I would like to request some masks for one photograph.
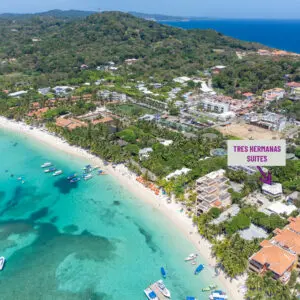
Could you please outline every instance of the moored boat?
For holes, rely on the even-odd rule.
[[[88,175],[84,175],[83,178],[86,182],[88,180],[94,177],[93,176],[92,174],[86,174]]]
[[[144,292],[149,300],[159,300],[159,299],[155,292],[150,288],[146,288],[144,291]]]
[[[55,172],[54,171],[53,176],[57,176],[62,174],[64,172],[61,170],[59,170]]]
[[[190,261],[196,259],[196,258],[198,255],[193,253],[191,254],[185,258],[185,261]]]
[[[69,180],[70,180],[77,176],[77,174],[75,173],[70,174],[67,178]]]
[[[224,300],[228,299],[228,297],[225,292],[224,292],[220,290],[217,290],[213,291],[209,297],[210,300]]]
[[[54,167],[47,169],[43,172],[47,173],[50,173],[56,171],[56,168]]]
[[[44,168],[49,167],[53,164],[50,162],[46,162],[40,166],[42,167],[40,168]]]
[[[195,297],[188,296],[187,295],[186,300],[197,300]]]
[[[158,280],[156,283],[156,285],[160,291],[165,297],[170,298],[171,298],[171,294],[169,290],[166,287],[163,281],[164,280]]]
[[[200,273],[204,268],[204,265],[202,264],[200,264],[196,269],[194,273],[196,275]]]
[[[166,277],[166,272],[164,268],[165,267],[161,267],[160,271],[161,270],[162,277],[165,279]]]
[[[3,257],[0,257],[0,271],[2,271],[4,267],[5,263],[5,257],[1,256]]]
[[[82,169],[86,172],[90,172],[92,170],[92,166],[91,165],[87,165]]]
[[[70,182],[71,183],[75,183],[81,180],[80,179],[79,177],[75,177],[71,179]]]

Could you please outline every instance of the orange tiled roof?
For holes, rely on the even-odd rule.
[[[40,118],[42,114],[48,111],[50,109],[47,107],[39,109],[38,110],[29,112],[27,115],[27,116],[31,117],[35,116],[39,118]]]
[[[255,261],[256,261],[262,265],[268,265],[268,269],[281,276],[296,262],[297,258],[297,256],[292,254],[289,252],[277,246],[271,244],[269,241],[266,240],[261,243],[261,245],[263,248],[256,253],[250,258]]]
[[[300,87],[300,82],[291,82],[287,83],[287,86],[292,87]]]
[[[249,92],[245,92],[247,93],[243,93],[243,96],[248,97],[249,96],[253,96],[253,93]]]
[[[218,200],[217,200],[211,204],[213,205],[211,206],[220,207],[222,206],[222,202]]]
[[[291,250],[298,254],[300,254],[300,235],[299,235],[295,232],[288,229],[284,229],[279,232],[277,232],[277,234],[272,240],[272,241],[276,241],[281,247],[290,249]]]
[[[288,219],[290,223],[290,224],[286,226],[290,229],[296,232],[296,233],[300,233],[300,217],[291,217]]]
[[[56,121],[56,125],[60,127],[65,127],[69,125],[70,123],[71,125],[71,121],[67,119],[63,118],[57,118]]]

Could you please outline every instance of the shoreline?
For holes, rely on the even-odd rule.
[[[211,244],[198,233],[197,228],[193,223],[191,218],[188,218],[184,212],[178,213],[182,207],[180,203],[173,202],[169,204],[162,195],[158,196],[153,192],[136,181],[136,176],[122,164],[118,165],[114,168],[110,165],[104,166],[103,160],[87,151],[76,146],[71,146],[61,138],[49,133],[46,129],[42,129],[29,126],[22,122],[17,122],[0,116],[0,128],[11,130],[25,135],[35,139],[43,144],[64,152],[73,155],[86,159],[92,164],[100,166],[105,172],[113,177],[120,185],[124,187],[140,199],[150,205],[162,214],[179,230],[183,233],[190,242],[194,245],[201,257],[205,260],[212,266],[216,264],[216,259],[211,256]],[[231,279],[225,276],[224,272],[220,270],[220,274],[214,278],[222,284],[228,294],[229,299],[236,300],[243,299],[243,294],[239,290],[245,283],[246,276],[244,275],[236,279]]]

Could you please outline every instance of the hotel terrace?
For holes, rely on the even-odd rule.
[[[232,97],[221,95],[198,95],[193,99],[200,102],[200,106],[201,106],[206,110],[214,111],[218,113],[221,113],[231,111],[237,114],[243,113],[243,114],[248,111],[254,106],[252,102],[250,101],[245,101],[237,99],[233,99]]]
[[[277,234],[270,240],[265,240],[260,244],[262,248],[256,253],[249,258],[249,270],[253,271],[260,274],[263,274],[267,271],[271,271],[274,279],[279,280],[284,283],[288,282],[290,278],[291,272],[294,269],[300,270],[300,218],[299,216],[295,218],[289,218],[290,223],[283,229],[275,229],[273,233]]]
[[[198,195],[196,205],[196,214],[199,215],[208,211],[213,207],[217,207],[219,208],[229,206],[231,203],[231,197],[228,191],[228,178],[224,177],[225,171],[221,169],[210,173],[200,178],[196,182],[196,191]]]

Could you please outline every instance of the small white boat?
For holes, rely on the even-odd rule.
[[[2,271],[3,267],[4,269],[5,261],[5,257],[1,256],[3,257],[0,257],[0,271]]]
[[[84,180],[86,181],[94,177],[93,176],[92,174],[88,174],[84,176]]]
[[[213,291],[209,297],[210,300],[224,300],[228,299],[228,296],[223,291],[219,290],[214,290],[216,291]]]
[[[194,253],[190,254],[187,258],[186,256],[185,261],[190,261],[195,259],[198,255],[199,254],[192,254]]]
[[[41,168],[43,168],[49,167],[53,164],[51,162],[47,162],[43,164],[42,163]]]
[[[163,295],[168,298],[171,298],[171,294],[170,292],[166,287],[163,281],[164,280],[160,280],[156,282],[156,284],[158,288]]]
[[[145,289],[144,292],[149,300],[159,300],[158,296],[156,294],[152,289],[148,287],[148,288]]]
[[[57,176],[62,174],[64,172],[61,170],[59,170],[55,172],[54,171],[53,176]]]

